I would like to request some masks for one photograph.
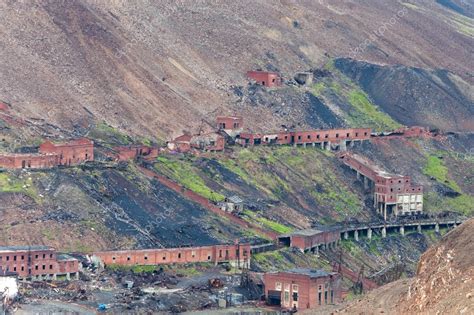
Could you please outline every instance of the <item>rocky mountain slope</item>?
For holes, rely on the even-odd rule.
[[[286,116],[270,118],[271,109],[250,107],[233,94],[234,86],[246,86],[245,71],[256,68],[277,69],[290,79],[295,72],[321,66],[331,57],[349,57],[377,64],[391,64],[444,69],[472,83],[472,20],[462,12],[469,12],[470,1],[343,1],[332,3],[328,1],[280,2],[257,2],[247,1],[227,3],[208,1],[180,2],[171,1],[107,2],[81,0],[71,3],[62,1],[4,2],[0,5],[0,46],[0,100],[12,104],[14,110],[24,117],[42,119],[69,129],[87,127],[94,121],[104,121],[124,132],[166,139],[186,128],[190,129],[201,118],[212,118],[214,113],[241,110],[254,125],[276,128],[281,125],[301,122],[300,117]],[[459,115],[442,125],[439,120],[428,121],[438,127],[452,127],[465,111],[459,109]],[[439,96],[416,89],[417,97],[429,103]],[[404,109],[406,98],[402,94],[396,103]],[[437,87],[438,82],[421,81]],[[393,104],[381,102],[382,109]]]
[[[392,314],[467,314],[474,312],[474,304],[472,300],[474,296],[474,257],[472,253],[473,247],[472,240],[473,236],[474,220],[471,219],[444,236],[440,243],[432,247],[423,254],[418,265],[417,275],[412,279],[398,281],[375,290],[362,299],[350,304],[337,313],[351,314],[362,312],[369,314],[374,314],[382,312]]]

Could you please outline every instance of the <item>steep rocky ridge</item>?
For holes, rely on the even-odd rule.
[[[362,312],[369,314],[377,314],[381,312],[393,314],[469,314],[474,311],[472,299],[474,298],[474,256],[472,255],[473,245],[472,241],[474,224],[474,220],[472,219],[445,235],[441,241],[423,254],[419,262],[416,276],[412,279],[406,279],[395,282],[375,290],[363,298],[343,307],[338,313],[352,314]]]

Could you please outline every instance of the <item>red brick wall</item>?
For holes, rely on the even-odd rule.
[[[243,128],[244,124],[243,123],[243,118],[239,116],[219,116],[216,118],[217,124],[217,128],[221,129],[230,130],[234,130]]]
[[[265,296],[268,297],[270,291],[275,291],[277,283],[281,283],[281,306],[285,308],[292,308],[296,305],[298,310],[312,309],[320,307],[318,300],[318,291],[320,284],[322,288],[322,301],[321,306],[325,306],[324,295],[324,284],[331,284],[334,294],[334,303],[339,303],[341,300],[341,291],[339,277],[338,275],[316,278],[311,278],[306,275],[280,272],[278,273],[268,273],[264,274],[264,278]],[[284,295],[284,290],[289,287],[289,303],[285,306]],[[294,285],[297,285],[298,298],[297,301],[293,301]],[[328,304],[330,304],[330,290],[328,290]]]
[[[10,169],[34,168],[32,169],[50,168],[55,167],[58,163],[58,159],[57,155],[53,154],[44,155],[34,154],[9,154],[4,155],[0,155],[0,167]]]
[[[250,245],[246,244],[242,245],[219,245],[198,247],[180,248],[155,249],[137,250],[112,251],[98,252],[93,254],[100,258],[104,264],[108,265],[112,264],[125,265],[153,265],[179,263],[212,262],[215,263],[221,262],[236,261],[238,260],[237,250],[239,253],[241,262],[250,260]]]
[[[123,146],[115,147],[114,150],[117,151],[116,158],[119,161],[125,161],[132,160],[138,157],[155,158],[159,155],[158,148],[154,148],[149,146],[143,145],[133,145],[131,146]]]
[[[327,231],[323,232],[313,235],[307,236],[299,235],[295,235],[291,236],[291,246],[296,247],[302,250],[306,250],[315,247],[316,245],[327,244],[335,242],[340,240],[340,231]]]
[[[78,139],[80,140],[69,141],[71,142],[60,144],[55,144],[49,141],[46,142],[40,145],[39,152],[43,154],[49,154],[53,153],[57,154],[59,158],[58,161],[59,165],[77,165],[85,162],[94,160],[93,141],[86,139]]]
[[[18,276],[23,278],[33,276],[43,275],[62,274],[69,272],[71,273],[78,272],[78,261],[76,260],[69,262],[65,265],[58,262],[56,253],[54,249],[48,250],[33,250],[28,252],[27,250],[10,251],[6,252],[0,252],[0,266],[3,271],[9,270],[11,272],[16,272]],[[29,268],[31,268],[31,274],[28,272]],[[30,256],[30,264],[28,261]]]
[[[369,140],[371,136],[371,129],[365,128],[358,129],[342,129],[320,130],[307,131],[287,132],[281,132],[274,134],[260,134],[242,133],[239,138],[243,139],[240,144],[245,144],[245,139],[249,139],[249,145],[254,145],[254,139],[261,139],[263,144],[267,144],[277,137],[276,143],[281,145],[294,143],[298,144],[302,144],[328,142],[338,143],[343,140],[345,141],[364,140]]]
[[[270,87],[280,86],[282,82],[281,83],[281,78],[279,74],[274,72],[258,71],[250,71],[248,72],[247,73],[247,77],[255,81],[256,81],[257,84],[265,86]]]

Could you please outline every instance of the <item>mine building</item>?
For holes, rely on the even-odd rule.
[[[71,166],[94,160],[94,145],[93,141],[83,138],[82,139],[74,140],[59,144],[55,144],[49,141],[42,143],[39,147],[38,152],[30,153],[0,153],[0,168],[11,169],[46,169],[55,167],[61,165]]]
[[[302,268],[298,268],[287,271],[264,273],[264,289],[267,305],[278,306],[284,309],[302,310],[311,309],[316,309],[322,306],[330,304],[336,304],[340,302],[342,298],[341,284],[340,276],[336,273],[331,273],[320,270],[316,270]]]
[[[244,202],[239,196],[235,195],[234,196],[226,197],[223,201],[218,203],[218,206],[224,211],[232,213],[241,213],[244,209]]]
[[[250,268],[251,248],[249,244],[237,244],[225,245],[216,245],[196,247],[168,248],[152,249],[107,251],[97,252],[92,255],[97,258],[105,265],[154,265],[169,264],[210,262],[215,264],[224,263],[228,263],[234,266],[242,268]]]
[[[336,228],[321,229],[312,228],[308,229],[300,230],[286,234],[278,235],[278,242],[280,245],[292,247],[300,249],[303,252],[308,252],[310,251],[318,254],[319,250],[336,248],[339,243],[341,239],[340,231]]]
[[[60,143],[54,143],[50,141],[47,141],[41,144],[39,148],[39,154],[56,154],[58,157],[58,165],[63,165],[67,166],[78,165],[88,161],[94,161],[94,142],[90,140],[85,138],[74,140],[68,142]]]
[[[357,178],[363,180],[365,188],[370,188],[374,194],[374,206],[379,214],[386,220],[390,217],[407,216],[421,214],[423,211],[423,186],[412,184],[410,176],[387,173],[376,165],[360,155],[349,153],[344,153],[339,156],[344,164],[348,166],[357,173]]]
[[[54,248],[47,246],[2,246],[0,249],[0,270],[3,272],[10,272],[16,274],[19,279],[48,280],[55,280],[59,277],[64,277],[69,280],[70,278],[78,279],[79,275],[79,261],[71,256],[64,254],[58,254]]]
[[[225,138],[217,132],[210,132],[197,135],[184,134],[174,139],[167,144],[169,150],[184,153],[190,152],[193,149],[204,151],[211,152],[223,151],[225,147]]]
[[[138,158],[151,159],[157,158],[159,154],[159,150],[157,147],[153,147],[145,145],[129,145],[127,146],[119,146],[113,148],[114,153],[113,155],[115,160],[120,161],[124,161],[133,160]]]
[[[306,147],[307,146],[320,146],[321,148],[329,150],[334,149],[346,150],[347,146],[351,146],[358,141],[358,142],[369,140],[371,136],[371,128],[350,128],[348,129],[335,129],[323,130],[301,131],[286,131],[263,134],[261,133],[241,133],[238,140],[236,142],[243,146],[268,145],[289,145]]]
[[[0,168],[9,169],[45,169],[52,168],[57,166],[58,160],[56,154],[49,154],[27,153],[4,153],[0,155]]]
[[[228,135],[233,138],[234,138],[239,135],[242,131],[244,126],[243,118],[240,116],[217,116],[216,121],[217,125],[217,129],[223,131]]]
[[[247,77],[252,80],[256,82],[256,84],[261,85],[267,87],[274,87],[281,86],[282,84],[282,79],[279,73],[275,72],[263,71],[257,70],[259,71],[248,71],[247,73]]]

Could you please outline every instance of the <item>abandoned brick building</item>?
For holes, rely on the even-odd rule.
[[[337,129],[323,130],[301,131],[288,131],[266,134],[241,133],[236,141],[238,143],[243,146],[264,145],[269,145],[273,144],[278,145],[291,145],[298,146],[298,145],[306,147],[308,145],[316,146],[317,144],[326,149],[337,148],[344,150],[346,149],[347,145],[352,145],[357,141],[362,141],[369,140],[371,136],[371,129],[367,128],[360,128],[358,129]]]
[[[58,276],[63,276],[68,279],[75,278],[77,279],[79,275],[79,261],[71,256],[63,254],[58,254],[54,248],[46,246],[5,246],[0,248],[0,270],[4,272],[13,272],[21,279],[34,279],[38,280],[45,279],[57,279]]]
[[[314,229],[308,229],[296,231],[291,233],[285,234],[278,236],[278,241],[280,245],[282,245],[297,248],[304,252],[311,251],[317,254],[320,250],[330,248],[335,248],[340,241],[341,237],[339,229],[324,229],[326,230],[312,228]]]
[[[212,152],[223,151],[225,147],[225,138],[217,132],[210,132],[197,135],[193,135],[185,134],[174,139],[167,144],[169,150],[184,153],[190,152],[192,149],[196,149],[204,151]]]
[[[145,145],[129,145],[127,146],[122,146],[114,147],[112,157],[117,161],[124,161],[133,160],[137,158],[152,159],[156,158],[159,154],[159,150],[157,147],[153,147]]]
[[[344,163],[356,172],[358,179],[363,178],[365,188],[371,188],[374,193],[374,205],[378,213],[386,219],[392,217],[420,214],[423,210],[423,187],[419,185],[413,185],[410,176],[406,176],[388,173],[382,170],[377,166],[361,156],[350,153],[345,153],[340,155],[340,157]]]
[[[247,73],[247,77],[252,80],[256,82],[256,84],[268,87],[274,87],[281,86],[282,82],[282,79],[279,73],[275,72],[261,71],[248,71]]]
[[[218,130],[221,130],[231,137],[234,138],[242,132],[244,126],[243,119],[241,116],[219,116],[216,118],[217,126]]]
[[[54,144],[49,141],[42,143],[39,147],[38,153],[4,153],[0,154],[0,168],[13,169],[42,169],[51,168],[60,165],[77,165],[87,161],[94,161],[94,154],[93,150],[94,146],[93,141],[84,138],[68,142],[59,144]]]
[[[43,154],[33,153],[29,154],[17,153],[5,153],[0,155],[0,168],[11,169],[43,169],[52,168],[57,166],[57,154]]]
[[[216,264],[225,262],[242,268],[249,268],[251,255],[251,249],[249,244],[235,244],[231,245],[217,245],[197,247],[170,248],[156,249],[130,250],[95,252],[93,255],[99,259],[104,265],[158,265],[163,264],[186,263],[211,262]]]
[[[39,154],[56,154],[58,158],[58,165],[64,165],[68,166],[81,164],[87,161],[94,161],[94,145],[93,141],[85,138],[74,140],[68,142],[62,143],[54,143],[50,141],[47,141],[41,144],[39,148]]]
[[[336,273],[330,273],[320,270],[315,270],[300,268],[282,272],[272,272],[264,274],[264,287],[267,304],[275,306],[279,306],[285,309],[294,309],[298,310],[313,309],[326,305],[340,303],[342,294],[340,276]]]

